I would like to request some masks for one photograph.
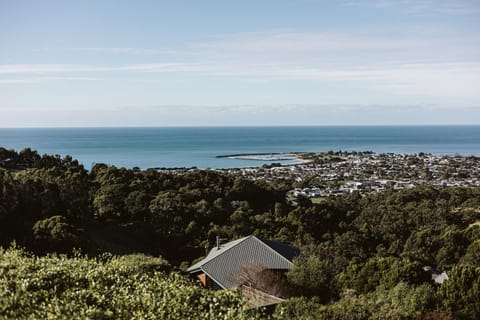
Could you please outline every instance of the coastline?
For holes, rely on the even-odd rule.
[[[227,155],[293,153],[297,155],[291,160],[275,162],[289,163],[289,161],[304,162],[302,156],[309,159],[308,155],[297,154],[333,150],[353,151],[358,150],[369,150],[379,153],[394,153],[411,154],[423,152],[438,155],[480,155],[480,126],[448,126],[430,127],[422,126],[400,127],[354,127],[350,126],[338,127],[266,127],[192,128],[111,128],[1,129],[0,145],[8,149],[21,150],[28,147],[42,154],[70,155],[89,168],[95,163],[104,163],[127,168],[137,167],[143,169],[159,167],[163,168],[194,167],[205,169],[214,168],[261,167],[263,163],[259,160],[222,158],[217,155]],[[263,160],[267,164],[272,162]]]
[[[281,161],[294,161],[297,163],[293,163],[281,164],[284,165],[295,165],[306,164],[314,161],[311,159],[305,159],[301,157],[302,152],[274,152],[270,153],[243,153],[222,155],[218,155],[214,158],[224,158],[240,160],[266,161],[270,162]]]

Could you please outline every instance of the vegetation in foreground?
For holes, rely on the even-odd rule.
[[[221,319],[258,319],[259,315],[253,314],[249,315],[245,310],[240,295],[233,291],[207,291],[193,284],[191,280],[177,274],[165,274],[170,267],[165,260],[141,255],[133,255],[118,257],[105,254],[94,259],[78,256],[71,257],[52,255],[36,257],[24,251],[13,247],[6,250],[0,249],[0,318],[7,319]]]
[[[438,290],[428,283],[419,285],[409,284],[407,279],[401,280],[388,278],[393,274],[378,272],[381,284],[372,291],[358,295],[346,292],[340,300],[324,305],[320,298],[294,297],[279,305],[272,315],[267,315],[261,310],[247,310],[241,296],[235,291],[212,291],[203,289],[184,276],[175,273],[167,274],[171,267],[165,260],[138,254],[116,257],[106,253],[94,259],[77,254],[71,257],[54,255],[37,257],[13,246],[6,250],[0,248],[0,319],[240,319],[269,319],[273,320],[306,319],[453,319],[453,311],[456,318],[475,319],[478,314],[478,298],[480,267],[460,266],[453,269],[449,281]]]
[[[245,315],[241,301],[229,297],[236,294],[210,292],[156,270],[139,271],[143,263],[133,263],[128,256],[106,259],[102,252],[125,254],[138,252],[164,257],[170,264],[181,267],[204,254],[206,245],[212,246],[216,235],[231,239],[253,234],[295,245],[303,251],[287,276],[292,298],[279,306],[272,316],[277,319],[413,319],[480,319],[480,188],[434,188],[430,186],[365,196],[354,193],[346,196],[326,198],[319,204],[300,198],[293,204],[288,202],[285,192],[291,188],[289,181],[267,184],[261,181],[250,181],[207,170],[194,170],[180,174],[120,168],[98,164],[89,172],[70,157],[42,156],[28,149],[17,152],[0,149],[0,243],[5,249],[13,241],[40,256],[36,257],[14,249],[3,250],[0,265],[1,296],[0,318],[41,318],[32,307],[53,318],[68,317],[72,312],[86,318],[132,318],[125,308],[131,304],[138,317],[147,317],[152,310],[165,310],[156,305],[171,287],[179,286],[192,294],[183,295],[168,313],[181,315],[198,302],[198,317],[208,318],[210,299],[226,295],[220,304],[237,318],[258,316],[251,314]],[[424,266],[447,271],[449,278],[442,286],[433,284]],[[78,248],[93,258],[72,256],[72,248]],[[45,255],[50,252],[67,253],[71,258]],[[154,296],[154,307],[143,304]],[[128,298],[133,291],[139,298]]]

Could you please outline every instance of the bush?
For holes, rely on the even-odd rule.
[[[312,255],[310,256],[303,256],[295,260],[294,261],[292,269],[287,273],[287,280],[295,289],[297,293],[303,296],[316,296],[320,298],[322,302],[327,302],[336,297],[336,284],[334,280],[335,268],[330,261],[324,260],[317,256]]]
[[[430,314],[435,305],[435,291],[430,285],[424,284],[417,287],[401,282],[390,290],[381,288],[373,292],[358,296],[348,293],[339,301],[326,305],[321,305],[317,299],[296,298],[290,299],[286,302],[278,306],[273,317],[278,320],[297,319],[316,320],[371,319],[406,319],[421,318]]]
[[[56,215],[43,220],[37,221],[33,226],[32,230],[35,241],[34,247],[40,252],[50,252],[69,253],[75,248],[80,248],[85,247],[86,241],[83,236],[83,232],[68,222],[68,220],[64,216]]]
[[[480,267],[471,265],[457,265],[448,272],[449,279],[444,282],[439,290],[439,298],[445,308],[453,312],[457,318],[466,319],[480,319]]]
[[[393,257],[375,257],[369,259],[366,263],[360,264],[352,264],[348,266],[346,270],[337,276],[338,281],[342,287],[355,290],[358,293],[365,293],[373,291],[379,286],[389,289],[394,287],[401,281],[411,284],[418,284],[430,282],[431,278],[430,274],[422,269],[422,265],[416,262],[413,262],[407,259],[401,259]]]
[[[139,255],[119,257],[105,255],[97,259],[90,259],[78,256],[71,258],[64,256],[50,255],[39,258],[13,247],[6,250],[0,248],[0,318],[13,319],[138,319],[257,319],[257,313],[246,314],[241,298],[238,293],[231,291],[209,291],[193,285],[189,279],[177,274],[168,275],[157,270],[165,270],[169,264],[158,258],[151,258]]]

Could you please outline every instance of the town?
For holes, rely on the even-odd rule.
[[[362,194],[368,194],[385,191],[389,189],[401,190],[428,184],[436,187],[453,186],[471,187],[480,185],[480,157],[476,156],[444,155],[435,155],[423,153],[413,154],[375,153],[370,151],[362,152],[336,152],[331,151],[315,153],[296,153],[298,159],[302,160],[302,164],[290,165],[283,165],[276,163],[256,168],[246,168],[226,169],[220,170],[231,175],[239,175],[252,180],[263,180],[267,182],[290,182],[293,188],[288,194],[293,197],[302,197],[318,198],[355,192]]]

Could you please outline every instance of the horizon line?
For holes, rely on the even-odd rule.
[[[405,123],[401,124],[306,124],[277,124],[255,125],[165,125],[153,126],[149,125],[145,126],[139,125],[118,125],[96,126],[24,126],[0,127],[0,129],[96,129],[133,128],[131,129],[140,128],[217,128],[251,128],[274,127],[415,127],[422,126],[426,127],[445,126],[480,126],[480,123],[467,123],[457,124],[453,123],[425,124],[412,124]]]

